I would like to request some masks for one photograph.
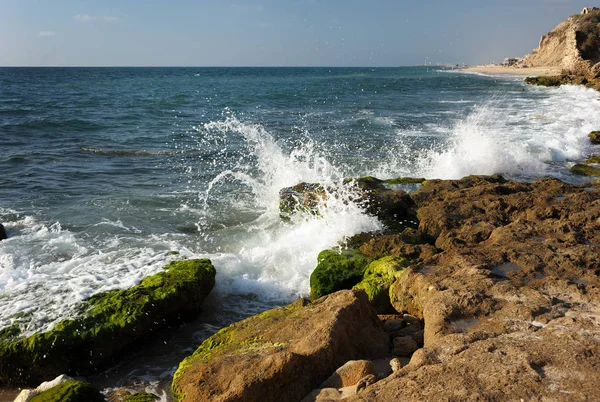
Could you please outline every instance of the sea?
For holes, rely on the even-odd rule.
[[[168,385],[179,361],[194,351],[204,338],[230,323],[309,294],[309,278],[321,249],[344,246],[344,240],[361,232],[383,230],[383,224],[353,203],[355,188],[343,179],[368,175],[386,179],[402,176],[453,179],[469,175],[501,174],[512,180],[529,181],[548,176],[575,183],[588,180],[571,174],[568,168],[600,150],[588,141],[587,133],[600,129],[600,93],[580,86],[549,88],[524,85],[523,77],[470,74],[439,67],[403,67],[395,68],[0,68],[0,219],[10,238],[0,242],[0,329],[19,322],[26,335],[49,330],[61,319],[72,317],[81,301],[101,291],[130,288],[174,259],[210,257],[217,271],[216,285],[198,320],[158,334],[148,343],[125,354],[121,362],[88,379],[106,391],[119,386],[149,390],[168,400]],[[339,190],[316,215],[295,215],[284,221],[279,214],[279,190],[301,182],[318,182]]]

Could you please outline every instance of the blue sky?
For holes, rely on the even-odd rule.
[[[584,6],[597,5],[588,1],[552,0],[325,0],[174,0],[170,1],[112,0],[0,0],[0,66],[320,66],[394,66],[433,63],[481,63],[499,61],[508,56],[522,56],[538,45],[539,37],[570,15],[579,13]]]

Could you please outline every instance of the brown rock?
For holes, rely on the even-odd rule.
[[[371,361],[365,360],[352,360],[347,362],[339,368],[325,381],[321,384],[320,388],[341,388],[357,384],[359,380],[370,374],[375,374],[375,366]]]
[[[404,357],[410,357],[419,347],[417,342],[411,337],[400,337],[394,338],[393,343],[393,348],[392,353],[397,356]]]
[[[415,351],[408,365],[401,368],[393,375],[368,387],[348,401],[432,400],[600,400],[600,391],[594,384],[600,383],[600,327],[597,322],[600,305],[600,181],[581,185],[569,185],[554,179],[545,179],[530,183],[509,182],[498,177],[471,177],[461,180],[426,182],[423,189],[413,194],[422,230],[432,236],[441,252],[417,260],[391,288],[391,301],[398,312],[407,312],[424,321],[424,347]],[[405,336],[414,341],[419,330]]]
[[[174,377],[173,389],[176,400],[195,401],[298,401],[315,389],[337,368],[349,360],[381,357],[389,353],[389,338],[371,307],[364,292],[347,290],[328,295],[309,304],[298,302],[286,307],[271,310],[227,327],[205,341],[193,355],[182,362]]]

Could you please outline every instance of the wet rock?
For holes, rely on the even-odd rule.
[[[600,164],[600,155],[592,155],[586,160],[585,164]]]
[[[600,131],[591,131],[588,136],[592,144],[600,144]]]
[[[72,402],[104,402],[105,398],[99,391],[86,382],[81,381],[77,381],[65,375],[61,375],[51,381],[45,382],[33,390],[23,390],[14,401],[17,402]]]
[[[361,379],[370,374],[375,374],[375,366],[371,361],[365,360],[352,360],[347,362],[339,368],[326,380],[321,384],[320,388],[341,388],[357,384]]]
[[[575,174],[579,175],[595,177],[600,176],[600,168],[594,167],[587,164],[577,164],[572,167],[571,167],[570,171]]]
[[[114,391],[110,394],[108,398],[108,402],[154,402],[162,399],[156,395],[152,393],[140,392],[130,392],[124,389],[119,389]]]
[[[322,184],[314,183],[300,183],[294,186],[281,189],[279,194],[280,198],[280,203],[279,208],[283,218],[298,212],[305,212],[317,215],[319,206],[323,204],[328,199],[328,192]]]
[[[7,232],[6,231],[3,225],[0,222],[0,241],[8,238]]]
[[[175,374],[172,387],[176,400],[195,401],[299,401],[320,385],[335,370],[349,360],[381,357],[389,353],[389,338],[371,307],[364,292],[360,291],[344,290],[321,298],[311,303],[301,300],[286,307],[274,309],[229,326],[206,340],[193,354],[182,362]]]
[[[391,305],[389,295],[389,288],[395,280],[401,276],[404,269],[410,263],[405,259],[400,257],[388,256],[369,263],[364,272],[362,280],[354,286],[354,289],[361,289],[365,291],[376,312],[380,314],[388,313],[394,311]]]
[[[136,342],[167,323],[194,316],[200,311],[202,302],[214,285],[215,271],[209,259],[196,260],[176,261],[166,266],[163,271],[146,278],[138,285],[126,290],[116,290],[96,295],[87,300],[82,307],[89,309],[78,318],[60,321],[53,330],[25,338],[20,335],[20,329],[15,326],[0,331],[0,384],[30,384],[54,377],[61,373],[80,375],[93,372]]]
[[[339,290],[350,289],[362,280],[367,265],[369,261],[363,254],[355,250],[325,250],[318,254],[318,262],[317,266],[310,276],[311,299],[316,299]]]

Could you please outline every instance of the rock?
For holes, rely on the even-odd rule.
[[[362,280],[368,260],[363,254],[355,250],[325,250],[318,254],[318,265],[312,273],[310,277],[311,298],[316,299],[339,290],[346,289],[350,289]]]
[[[423,400],[423,395],[432,400],[600,400],[600,390],[594,385],[599,383],[600,329],[596,321],[600,302],[600,180],[575,186],[555,179],[543,179],[530,183],[516,183],[493,177],[472,177],[459,180],[425,182],[423,188],[412,194],[420,224],[419,229],[434,238],[438,253],[416,258],[391,288],[391,302],[397,311],[409,313],[424,322],[423,347],[414,352],[409,364],[399,369],[395,374],[368,387],[347,401]],[[413,341],[420,330],[406,335],[405,342]],[[482,224],[491,230],[480,236]]]
[[[600,168],[599,168],[584,164],[577,164],[572,167],[571,167],[570,171],[575,174],[580,175],[587,176],[596,177],[600,176]]]
[[[375,374],[375,366],[371,361],[365,360],[352,360],[347,362],[339,368],[326,380],[321,384],[320,388],[341,388],[357,384],[361,379],[370,374]]]
[[[363,291],[343,290],[309,303],[301,299],[288,306],[271,310],[229,326],[203,342],[193,355],[182,361],[174,377],[172,387],[175,400],[182,401],[299,401],[316,388],[337,368],[349,360],[380,357],[389,353],[389,338],[371,307]]]
[[[390,360],[390,366],[393,373],[397,372],[402,368],[402,364],[398,358],[394,358]]]
[[[61,375],[51,381],[48,381],[43,383],[34,390],[23,390],[15,400],[15,402],[104,402],[105,398],[99,391],[86,382],[74,380],[66,375]]]
[[[305,212],[313,214],[318,214],[318,207],[324,203],[328,197],[328,192],[321,184],[315,183],[300,183],[294,186],[281,189],[279,194],[280,198],[280,203],[279,208],[283,218],[298,212]]]
[[[411,337],[408,336],[404,337],[398,337],[394,338],[393,342],[393,346],[392,353],[397,356],[404,357],[410,357],[419,347],[418,343]]]
[[[6,231],[3,225],[0,222],[0,241],[8,238],[7,232]]]
[[[167,265],[163,271],[146,278],[138,285],[126,290],[115,290],[93,296],[83,304],[89,310],[76,319],[60,321],[53,330],[24,338],[19,336],[19,328],[13,326],[0,331],[0,384],[30,384],[54,377],[61,373],[80,375],[93,372],[152,331],[169,322],[191,317],[200,311],[202,302],[214,285],[215,271],[209,259],[177,261]]]
[[[384,327],[386,331],[391,332],[398,331],[406,327],[406,322],[403,320],[391,319],[393,320],[386,320],[384,323]]]
[[[592,144],[600,144],[600,131],[591,131],[588,136]]]
[[[114,391],[110,394],[108,398],[108,402],[153,402],[162,399],[156,395],[152,393],[138,392],[133,393],[122,388]]]
[[[588,160],[586,160],[585,164],[600,164],[600,155],[593,155],[589,157]]]
[[[370,385],[374,384],[377,380],[376,376],[374,374],[370,374],[359,380],[359,381],[356,385],[356,393],[358,393],[362,390]]]
[[[391,228],[398,231],[407,227],[413,226],[414,216],[411,199],[405,191],[390,187],[405,184],[419,184],[425,179],[413,178],[399,178],[387,180],[381,180],[368,176],[355,179],[346,179],[344,185],[350,187],[351,191],[355,191],[355,201],[370,214],[377,217],[385,224]],[[300,183],[294,186],[280,189],[280,210],[282,218],[287,218],[294,213],[299,212],[318,214],[319,207],[326,204],[328,198],[338,196],[338,190],[331,188],[325,188],[321,183]]]
[[[354,286],[354,289],[361,289],[365,291],[376,312],[380,314],[390,313],[394,311],[390,303],[389,296],[389,287],[395,280],[401,276],[404,269],[410,263],[405,259],[400,257],[388,256],[372,262],[366,267],[362,280]]]
[[[339,390],[335,388],[320,388],[314,390],[307,396],[300,401],[303,402],[327,402],[336,401],[340,400],[342,396]]]

